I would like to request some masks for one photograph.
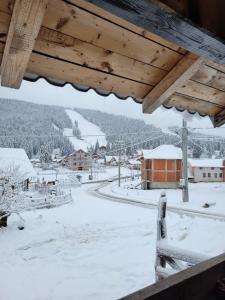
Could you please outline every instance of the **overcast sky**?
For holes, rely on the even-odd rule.
[[[0,87],[0,97],[5,98],[22,100],[30,102],[42,104],[57,105],[74,108],[74,107],[94,109],[106,112],[125,115],[131,117],[145,120],[147,122],[159,127],[167,127],[173,125],[181,126],[183,114],[177,112],[160,108],[152,114],[143,114],[141,105],[136,103],[132,99],[126,100],[120,100],[113,96],[105,97],[99,96],[92,90],[86,93],[75,90],[72,86],[68,85],[62,88],[53,86],[48,83],[44,80],[39,80],[38,82],[34,83],[23,81],[21,88],[17,90]],[[189,126],[196,127],[212,127],[212,124],[208,117],[202,118],[197,114],[188,122]],[[185,113],[185,115],[191,116],[189,114]]]

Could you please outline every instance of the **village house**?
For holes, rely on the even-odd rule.
[[[18,178],[21,178],[21,185],[24,189],[28,189],[29,185],[29,182],[34,181],[36,180],[37,176],[37,175],[24,149],[20,148],[0,148],[0,171],[2,175],[3,173],[5,177],[10,176],[11,171],[12,172],[16,172]]]
[[[116,156],[105,156],[105,164],[109,166],[117,166],[118,164],[118,157]]]
[[[189,172],[192,176],[191,181],[194,182],[224,182],[225,180],[225,160],[221,159],[189,159],[188,162],[189,168]]]
[[[170,188],[178,188],[179,186],[180,180],[182,176],[182,153],[181,149],[176,147],[172,145],[162,145],[152,150],[143,150],[143,157],[141,163],[141,169],[142,187],[143,189]]]
[[[91,158],[89,154],[83,150],[81,149],[79,149],[63,159],[62,161],[62,165],[65,166],[70,169],[75,171],[76,170],[80,171],[89,170],[89,169],[91,165]]]

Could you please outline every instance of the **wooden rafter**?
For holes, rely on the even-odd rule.
[[[177,89],[181,87],[185,82],[193,76],[203,62],[204,60],[195,55],[191,53],[187,53],[177,64],[150,92],[144,99],[143,106],[143,113],[151,113],[161,105],[171,96],[175,93]]]
[[[13,12],[10,24],[3,56],[1,67],[1,85],[6,87],[19,88],[25,73],[36,38],[39,32],[46,9],[48,0],[16,0],[14,5]]]
[[[186,19],[158,0],[119,0],[115,1],[109,0],[86,0],[89,2],[98,6],[115,15],[124,19],[133,24],[162,37],[199,56],[201,56],[207,59],[213,60],[221,64],[225,64],[225,44],[220,37],[217,37],[199,26]]]

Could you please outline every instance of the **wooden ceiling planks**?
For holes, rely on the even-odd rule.
[[[181,54],[186,54],[187,50],[183,49],[175,44],[168,41],[148,31],[146,31],[139,27],[133,24],[128,22],[124,19],[120,18],[115,15],[111,14],[97,6],[90,3],[86,1],[80,0],[68,0],[67,2],[84,9],[94,14],[112,22],[118,25],[142,36],[152,41],[157,43],[170,49],[178,52]]]
[[[177,109],[184,110],[188,110],[192,112],[197,112],[211,116],[215,116],[217,114],[223,109],[225,109],[225,106],[216,105],[210,102],[204,101],[201,99],[194,99],[193,97],[189,97],[186,95],[182,95],[175,93],[165,102],[165,106],[172,107],[176,107]]]
[[[127,20],[127,21],[143,28],[144,29],[162,37],[197,55],[206,59],[212,60],[225,65],[225,43],[221,38],[221,36],[217,36],[209,32],[180,15],[175,11],[158,0],[121,0],[117,1],[105,0],[85,0],[96,5],[117,16]]]
[[[92,44],[117,53],[168,71],[173,68],[173,66],[183,57],[180,53],[171,50],[130,31],[79,8],[58,0],[52,0],[49,5],[46,15],[43,22],[43,26],[53,29]]]
[[[94,88],[107,92],[113,92],[125,96],[131,96],[140,100],[151,94],[159,84],[166,86],[153,98],[158,101],[151,111],[163,103],[169,106],[173,106],[179,109],[187,109],[212,116],[216,124],[221,124],[221,118],[225,118],[223,113],[225,102],[225,67],[210,61],[205,61],[187,76],[182,79],[182,74],[177,73],[177,66],[183,61],[184,57],[194,56],[183,49],[125,20],[113,15],[86,1],[76,0],[51,0],[49,5],[31,55],[26,71],[35,74]],[[0,0],[0,41],[6,41],[14,0]],[[172,74],[176,77],[175,85],[173,81],[168,83],[168,77]],[[0,42],[0,52],[2,52],[2,46]]]
[[[85,86],[89,86],[103,91],[108,91],[116,93],[123,96],[130,94],[130,96],[142,98],[149,89],[149,85],[144,84],[128,80],[109,74],[108,75],[94,70],[88,69],[84,67],[67,62],[61,61],[57,59],[36,53],[32,53],[29,63],[27,67],[27,72],[35,74],[40,76],[47,77],[68,82],[74,84]],[[0,43],[0,62],[1,62],[4,46],[4,44]]]
[[[225,73],[222,72],[214,68],[210,67],[206,65],[203,65],[192,78],[192,80],[206,85],[225,92]]]
[[[92,44],[85,42],[64,34],[62,34],[53,30],[43,27],[40,31],[38,38],[35,45],[34,50],[46,54],[84,66],[104,72],[112,74],[139,82],[154,86],[166,75],[166,71],[138,61],[136,60],[96,46]]]
[[[84,66],[122,77],[154,86],[166,75],[166,71],[121,55],[90,44],[48,28],[42,26],[33,49],[36,51],[48,55]],[[0,31],[2,34],[2,40],[5,40],[6,27],[5,24],[10,22],[10,15],[0,12],[0,18],[5,20],[4,27],[0,22]]]
[[[175,91],[177,92],[184,95],[195,98],[204,100],[213,103],[221,105],[225,104],[225,93],[219,90],[191,80],[189,80],[183,85]]]
[[[177,89],[193,76],[205,60],[191,53],[189,53],[184,56],[168,74],[146,95],[144,99],[143,106],[143,113],[151,113],[166,101],[171,95],[175,93]]]
[[[30,60],[27,70],[28,72],[36,74],[47,77],[49,77],[68,82],[85,86],[88,86],[105,91],[113,92],[125,96],[129,95],[135,97],[142,98],[149,89],[149,85],[128,80],[129,79],[122,78],[94,70],[67,62],[43,55],[35,53],[33,53]]]

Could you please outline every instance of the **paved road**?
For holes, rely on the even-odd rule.
[[[99,198],[104,199],[110,201],[127,204],[135,206],[142,207],[148,209],[156,209],[158,208],[157,204],[150,203],[146,203],[141,201],[138,201],[123,197],[109,195],[101,191],[101,189],[109,184],[108,181],[107,183],[103,183],[96,187],[89,190],[89,193]],[[186,215],[190,217],[196,217],[207,218],[216,220],[225,221],[225,215],[216,213],[202,212],[193,209],[189,209],[179,208],[171,206],[167,206],[167,211],[168,211],[179,214],[180,215]]]

